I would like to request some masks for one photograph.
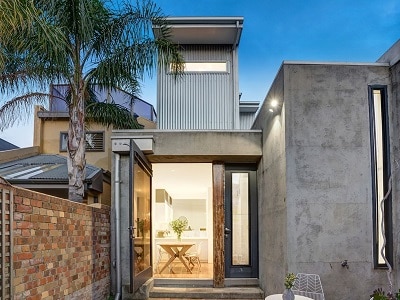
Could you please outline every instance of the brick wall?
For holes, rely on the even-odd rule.
[[[107,299],[110,291],[110,208],[101,204],[96,207],[80,204],[67,200],[13,187],[14,193],[14,220],[13,225],[14,241],[13,258],[14,274],[13,278],[14,294],[14,299]]]

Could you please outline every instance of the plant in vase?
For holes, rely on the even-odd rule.
[[[141,234],[137,236],[139,236],[144,237],[145,233],[145,232],[149,232],[150,226],[150,221],[147,219],[139,219],[135,222],[137,222],[138,230],[140,233]]]
[[[179,241],[181,240],[181,236],[184,229],[186,229],[187,225],[188,225],[188,221],[187,220],[177,219],[170,222],[170,225],[172,229],[177,235],[177,237]]]
[[[288,273],[285,278],[285,282],[284,283],[285,287],[285,291],[283,292],[282,299],[285,300],[293,300],[295,299],[293,291],[291,289],[293,286],[297,278],[295,274],[293,273]]]

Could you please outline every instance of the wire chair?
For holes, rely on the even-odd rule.
[[[320,278],[318,274],[312,274],[298,273],[296,276],[297,278],[294,283],[292,290],[295,295],[305,296],[311,298],[315,300],[325,300],[324,294]]]

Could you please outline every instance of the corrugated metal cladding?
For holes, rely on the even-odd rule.
[[[253,124],[256,113],[240,113],[240,129],[251,129],[252,125]]]
[[[200,129],[234,129],[234,113],[239,104],[239,100],[234,98],[234,78],[233,71],[237,72],[237,67],[234,63],[232,45],[184,45],[182,52],[187,62],[192,61],[196,62],[203,61],[227,61],[229,72],[225,73],[186,73],[181,77],[177,78],[172,74],[168,74],[164,70],[160,69],[158,76],[158,127],[161,129],[179,129],[183,130]]]

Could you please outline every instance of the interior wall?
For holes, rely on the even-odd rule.
[[[189,240],[197,243],[203,240],[202,252],[204,261],[212,262],[213,253],[212,192],[212,164],[208,163],[153,163],[153,178],[152,182],[153,194],[153,235],[155,243],[165,241],[171,241],[176,240],[176,235],[169,225],[170,222],[181,217],[186,217],[191,230],[185,230],[182,234],[182,240]],[[156,197],[157,191],[164,191],[165,197],[169,199],[170,203],[163,203],[157,202]],[[153,258],[156,258],[155,247],[153,247]],[[168,230],[163,236],[160,231]]]
[[[188,224],[193,232],[193,236],[199,235],[200,231],[200,228],[207,228],[207,212],[206,199],[174,199],[172,207],[173,207],[173,219],[176,219],[182,216],[186,217],[188,221]],[[184,236],[188,234],[184,232]]]

